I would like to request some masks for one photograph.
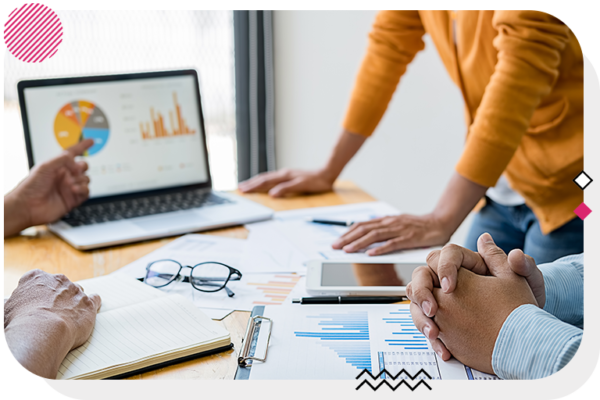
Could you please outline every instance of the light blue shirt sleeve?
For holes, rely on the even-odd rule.
[[[555,263],[544,264],[539,267],[543,274],[546,291],[546,302],[543,310],[533,305],[523,305],[514,310],[504,322],[495,344],[492,357],[492,366],[496,375],[503,379],[538,379],[555,373],[570,361],[578,349],[583,333],[583,254],[558,259]]]

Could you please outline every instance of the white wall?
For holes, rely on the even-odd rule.
[[[274,15],[274,38],[276,107],[275,116],[277,156],[278,167],[312,169],[319,167],[324,163],[341,129],[341,124],[358,69],[367,45],[367,36],[376,13],[372,11],[276,11]],[[404,212],[422,214],[432,210],[445,186],[462,151],[466,129],[463,117],[463,101],[459,90],[450,79],[430,39],[425,36],[426,49],[418,54],[401,80],[397,91],[379,127],[344,171],[341,178],[352,180],[376,198],[386,201]],[[453,238],[455,242],[462,243],[468,224],[468,219]]]

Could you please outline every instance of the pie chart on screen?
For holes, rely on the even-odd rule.
[[[102,150],[108,141],[110,132],[107,118],[102,110],[93,103],[85,100],[77,100],[64,105],[56,115],[54,123],[54,132],[57,141],[62,148],[66,149],[85,139],[94,139],[94,145],[87,150],[84,154],[86,156],[93,156]]]

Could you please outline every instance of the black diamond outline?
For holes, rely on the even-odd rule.
[[[573,181],[581,190],[585,190],[593,181],[593,180],[583,169],[573,180]],[[589,180],[589,181],[585,186],[581,187],[576,181],[576,179],[580,177],[582,174],[586,176]]]

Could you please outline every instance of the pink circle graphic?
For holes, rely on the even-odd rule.
[[[61,20],[54,11],[45,5],[38,3],[27,3],[19,8],[15,8],[11,13],[4,29],[4,40],[7,47],[11,54],[21,61],[30,63],[41,62],[48,58],[50,58],[58,51],[58,47],[62,41],[63,30]]]

